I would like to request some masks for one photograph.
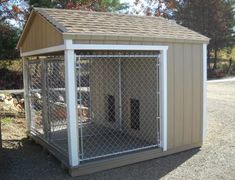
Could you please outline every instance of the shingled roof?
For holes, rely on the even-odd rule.
[[[149,37],[164,39],[186,40],[203,41],[208,42],[210,39],[198,33],[180,25],[171,20],[166,19],[161,17],[157,17],[141,16],[121,14],[86,11],[72,10],[56,9],[38,8],[33,9],[45,18],[58,29],[64,33],[79,34],[102,35],[132,36]]]

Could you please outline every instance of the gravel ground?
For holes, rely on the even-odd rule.
[[[74,178],[70,177],[67,172],[60,167],[60,163],[52,156],[48,154],[38,145],[27,140],[24,131],[24,127],[25,125],[16,120],[14,124],[3,125],[3,149],[0,155],[0,179],[66,179],[92,180],[129,179],[127,180],[135,179],[133,180],[141,179],[148,180],[161,178],[166,179],[235,179],[235,82],[217,82],[217,83],[208,83],[208,125],[209,129],[208,136],[206,141],[201,149],[195,149],[169,156],[114,169],[93,174],[86,176]]]

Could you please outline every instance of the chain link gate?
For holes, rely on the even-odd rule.
[[[44,134],[43,125],[43,117],[42,110],[43,106],[42,95],[42,70],[41,62],[39,61],[29,61],[28,64],[28,70],[29,90],[29,102],[31,111],[30,112],[30,127],[32,132],[39,134],[37,135],[42,135]]]
[[[50,58],[46,59],[31,61],[33,60],[28,61],[28,71],[29,96],[30,108],[31,130],[42,138],[46,141],[57,147],[59,150],[65,154],[67,154],[68,149],[67,140],[67,117],[66,112],[65,89],[65,77],[64,60],[61,58],[56,58],[54,59]]]
[[[122,52],[107,54],[98,54],[86,52],[86,54],[78,54],[76,60],[77,60],[78,112],[79,136],[79,151],[80,161],[82,161],[94,159],[153,147],[159,147],[160,139],[160,76],[160,64],[159,53],[148,52],[139,54],[132,52],[126,53]]]
[[[56,145],[59,148],[66,153],[67,153],[68,149],[67,140],[67,117],[65,96],[65,75],[64,60],[62,59],[50,59],[45,61],[46,69],[46,87],[47,91],[46,94],[47,100],[45,112],[48,111],[48,117],[47,115],[49,128],[48,130],[49,136],[50,141]]]

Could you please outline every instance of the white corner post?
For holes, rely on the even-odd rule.
[[[207,44],[203,44],[203,131],[202,140],[205,141],[207,134],[207,128],[208,124],[207,119]]]
[[[26,128],[27,133],[30,133],[31,127],[31,118],[30,111],[29,94],[29,86],[28,73],[29,75],[28,70],[28,60],[24,57],[22,57],[23,61],[23,76],[24,92],[24,99],[25,109],[25,113],[27,124],[27,130]]]
[[[160,51],[160,146],[162,147],[163,151],[166,151],[167,149],[167,49],[165,49]]]
[[[77,98],[76,77],[76,61],[74,49],[72,47],[72,40],[66,40],[64,41],[65,45],[65,52],[64,56],[65,64],[65,82],[66,92],[67,112],[67,122],[68,142],[68,147],[69,163],[71,167],[75,167],[75,166],[79,165],[79,136],[78,132],[77,111]]]

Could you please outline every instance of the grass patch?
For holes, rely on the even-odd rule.
[[[5,117],[5,118],[0,119],[3,125],[4,124],[9,124],[13,122],[14,120],[14,119],[9,117]]]

